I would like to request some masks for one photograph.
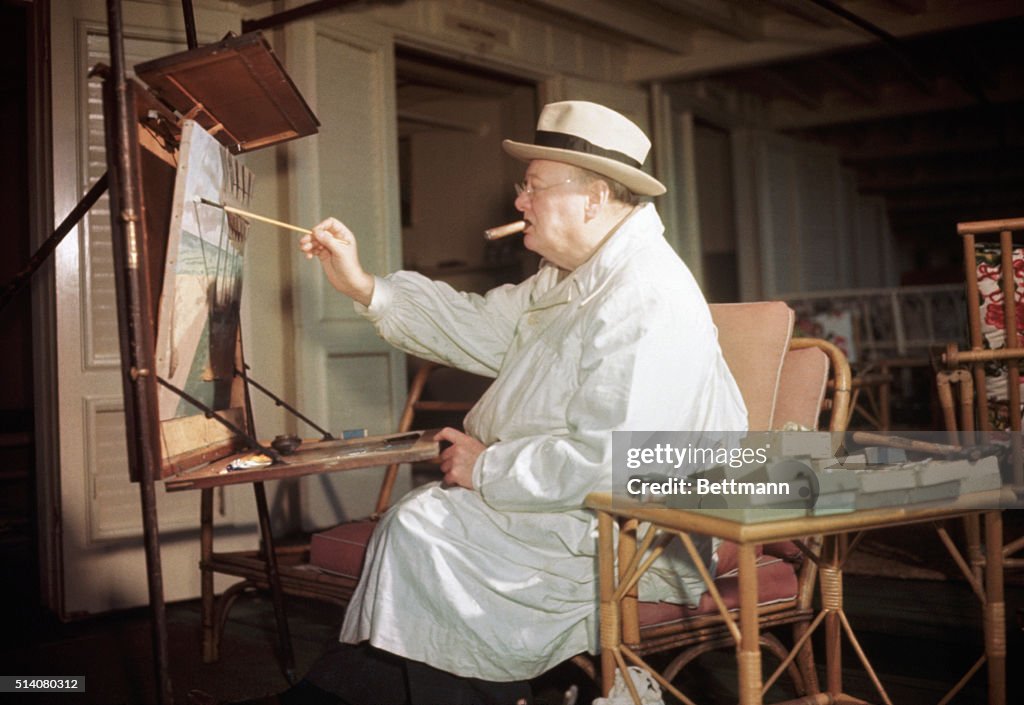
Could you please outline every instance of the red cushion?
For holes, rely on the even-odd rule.
[[[310,564],[326,571],[357,579],[361,572],[367,544],[376,525],[376,521],[364,520],[341,524],[326,531],[317,533],[312,536],[310,547]]]
[[[728,540],[722,540],[717,549],[717,562],[715,570],[715,578],[731,573],[736,571],[738,564],[738,547],[736,543]],[[763,553],[763,546],[759,544],[754,546],[755,556],[759,559]]]
[[[758,605],[765,605],[795,599],[798,588],[797,576],[793,565],[776,558],[762,557],[758,563]],[[638,606],[639,620],[642,627],[658,626],[716,612],[717,608],[709,593],[705,592],[701,597],[699,604],[694,608],[666,602],[641,602]],[[716,578],[715,584],[729,610],[739,608],[739,593],[738,578],[734,573]]]
[[[763,544],[763,554],[773,556],[791,562],[800,562],[803,558],[803,554],[793,541],[779,541]]]
[[[364,520],[345,523],[312,536],[310,548],[310,564],[328,572],[358,579],[361,572],[367,544],[376,525],[376,521]],[[764,605],[794,599],[798,588],[794,566],[776,557],[761,556],[758,546],[758,605]],[[655,626],[715,612],[716,608],[710,594],[705,592],[696,608],[665,602],[643,602],[638,605],[641,626]],[[739,605],[738,578],[736,574],[736,544],[724,540],[718,549],[719,558],[715,583],[728,609],[737,609]],[[785,547],[786,542],[780,542],[777,546],[772,543],[765,547],[766,554],[770,545],[787,559],[794,552],[799,556],[799,549]]]

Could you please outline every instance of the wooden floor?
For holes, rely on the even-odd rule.
[[[955,682],[981,653],[977,602],[964,582],[956,580],[925,580],[847,574],[844,588],[847,615],[895,705],[937,704],[949,683]],[[26,697],[26,703],[147,703],[155,701],[148,610],[140,609],[63,624],[29,607],[38,600],[31,582],[15,577],[32,574],[32,558],[6,550],[0,635],[0,675],[85,676],[87,693]],[[198,600],[169,605],[168,611],[174,701],[185,703],[189,689],[198,688],[230,700],[276,692],[286,686],[277,662],[274,619],[269,600],[260,596],[241,598],[230,615],[219,664],[203,664],[200,657]],[[338,635],[341,617],[337,607],[309,600],[289,600],[289,620],[300,675]],[[735,668],[730,651],[705,655],[681,677],[682,689],[699,703],[736,703]],[[1007,582],[1009,704],[1024,703],[1024,637],[1017,616],[1024,607],[1024,586],[1018,574]],[[562,705],[562,693],[574,683],[582,689],[578,703],[588,705],[596,694],[579,669],[568,663],[534,683],[537,705]],[[876,703],[881,701],[851,652],[845,653],[844,678],[848,692]],[[953,704],[982,705],[985,701],[985,678],[980,674]],[[786,684],[773,690],[772,696],[792,697]]]
[[[981,645],[972,621],[977,613],[968,590],[962,583],[850,576],[845,591],[848,614],[867,653],[871,657],[894,704],[913,705],[938,702],[946,686],[977,658]],[[16,629],[4,629],[0,651],[5,673],[12,675],[84,675],[88,693],[32,697],[31,702],[76,703],[141,703],[154,701],[147,610],[137,610],[66,624],[56,623],[20,612],[5,623]],[[286,686],[275,657],[274,617],[268,600],[261,597],[243,598],[233,611],[225,634],[222,660],[216,664],[203,664],[199,656],[199,604],[194,601],[170,605],[168,613],[175,701],[184,703],[189,689],[199,688],[233,700],[274,692]],[[311,601],[290,600],[290,620],[299,671],[305,670],[337,634],[340,617],[334,607]],[[682,679],[682,687],[699,703],[735,703],[735,671],[730,652],[705,655]],[[561,693],[573,683],[583,688],[579,702],[589,704],[594,694],[579,670],[569,664],[535,682],[538,704],[561,705]],[[1019,626],[1014,623],[1009,640],[1010,704],[1024,702],[1022,670],[1024,650]],[[848,692],[872,701],[880,701],[850,652],[846,654],[845,677]],[[977,704],[984,703],[984,679],[979,677],[955,703]],[[1015,623],[1017,609],[1024,606],[1024,589],[1010,585],[1007,593],[1009,612]],[[773,694],[785,696],[789,687],[776,688]]]

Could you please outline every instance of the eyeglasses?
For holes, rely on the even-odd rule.
[[[569,178],[564,181],[545,186],[531,186],[525,181],[518,183],[514,185],[516,196],[526,195],[531,198],[535,193],[553,188],[562,185],[574,182],[575,178]]]

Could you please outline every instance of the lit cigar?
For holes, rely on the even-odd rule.
[[[522,232],[526,226],[525,220],[518,220],[513,222],[483,231],[487,240],[494,240],[502,238]]]

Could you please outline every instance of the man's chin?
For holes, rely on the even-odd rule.
[[[532,232],[532,229],[528,229],[524,234],[523,240],[523,244],[526,249],[538,254],[542,254],[534,247],[535,239]]]

